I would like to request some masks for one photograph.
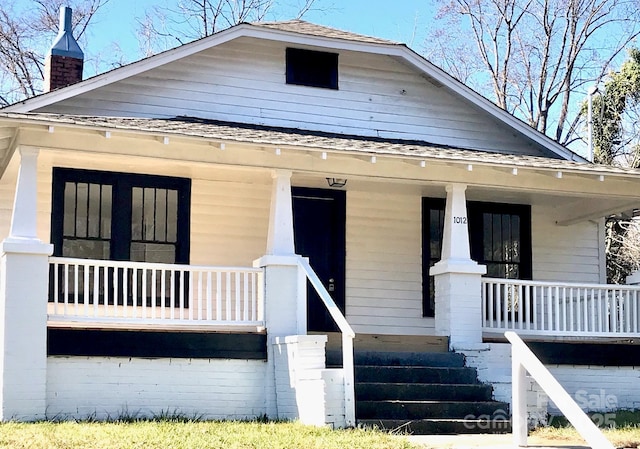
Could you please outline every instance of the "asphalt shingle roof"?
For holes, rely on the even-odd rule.
[[[557,170],[568,170],[588,173],[640,175],[640,170],[542,157],[488,152],[438,145],[427,142],[347,135],[313,131],[209,120],[189,117],[161,118],[130,118],[68,115],[64,114],[20,113],[0,113],[0,123],[5,119],[50,125],[65,125],[106,130],[117,130],[208,139],[219,141],[301,148],[324,151],[340,151],[353,154],[382,155],[420,159],[546,169]]]
[[[401,45],[400,43],[389,40],[368,36],[319,25],[300,20],[288,20],[290,21],[266,22],[252,22],[251,25],[256,26],[311,36],[332,38],[366,43],[381,44]]]

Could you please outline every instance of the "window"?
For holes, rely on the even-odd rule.
[[[308,50],[292,48],[286,48],[286,83],[291,84],[332,89],[338,90],[338,54],[332,53]]]
[[[524,205],[478,202],[467,202],[471,258],[481,264],[487,266],[487,276],[500,278],[523,279],[531,279],[531,215],[530,206]],[[435,309],[434,298],[435,298],[433,277],[429,275],[429,268],[439,261],[441,256],[445,203],[445,199],[423,198],[422,216],[423,220],[422,234],[423,240],[423,316],[433,317]]]
[[[58,256],[97,259],[125,260],[145,262],[172,263],[188,263],[189,251],[190,179],[54,168],[53,177],[52,238],[54,245],[54,254]]]

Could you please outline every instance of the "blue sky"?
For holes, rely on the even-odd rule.
[[[404,42],[419,50],[426,36],[429,23],[435,11],[433,2],[418,0],[316,0],[314,8],[303,19],[312,22],[358,33]],[[88,48],[83,49],[88,58],[99,58],[106,61],[115,44],[125,53],[128,63],[140,57],[136,35],[137,24],[136,18],[143,16],[145,9],[152,5],[166,3],[162,0],[111,0],[100,11],[90,29],[88,36]],[[293,6],[278,10],[268,19],[279,20],[290,18],[300,0],[286,0],[282,2]]]

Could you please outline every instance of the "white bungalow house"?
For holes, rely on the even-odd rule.
[[[436,347],[464,353],[482,381],[492,382],[494,399],[508,400],[509,348],[500,335],[511,328],[536,344],[539,354],[569,391],[616,395],[618,407],[633,408],[640,402],[640,372],[636,367],[640,309],[637,287],[606,285],[603,216],[640,207],[640,171],[593,165],[492,104],[402,44],[296,21],[238,25],[225,31],[86,80],[80,80],[82,54],[62,31],[49,60],[51,91],[0,110],[0,274],[0,420],[177,413],[210,418],[281,417],[340,426],[355,424],[352,337],[356,335],[356,350],[430,352]],[[325,367],[325,337],[331,349],[344,349],[342,368]]]

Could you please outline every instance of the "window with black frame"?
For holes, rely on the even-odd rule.
[[[487,266],[487,276],[508,279],[531,279],[531,209],[528,205],[482,202],[467,202],[471,258],[481,264]],[[433,317],[435,313],[435,294],[433,277],[429,275],[429,268],[440,260],[444,222],[445,199],[435,198],[423,198],[422,206],[423,268],[423,317]]]
[[[189,258],[190,179],[96,171],[54,168],[51,234],[54,247],[54,255],[71,258],[177,264],[188,264]],[[85,274],[80,266],[80,272],[72,274],[78,277],[77,283],[63,282],[61,270],[57,285],[65,285],[67,295],[75,295],[75,289],[85,292],[84,283],[107,277],[112,289],[114,283],[122,282],[123,276],[136,276],[136,280],[128,279],[129,290],[117,288],[119,294],[110,296],[109,303],[128,304],[146,299],[147,305],[168,303],[158,296],[154,299],[141,291],[142,285],[150,285],[153,279],[166,285],[159,285],[155,292],[169,292],[173,284],[185,286],[188,279],[177,279],[181,275],[177,272],[174,279],[165,275],[163,281],[150,270],[145,273],[110,269],[105,273],[105,268],[89,268],[100,272]],[[98,298],[89,300],[104,303],[104,296],[102,291]],[[136,292],[131,291],[133,284],[138,288]],[[93,285],[89,285],[89,292],[93,291]],[[186,297],[181,304],[187,306]],[[78,298],[79,303],[85,298]]]

